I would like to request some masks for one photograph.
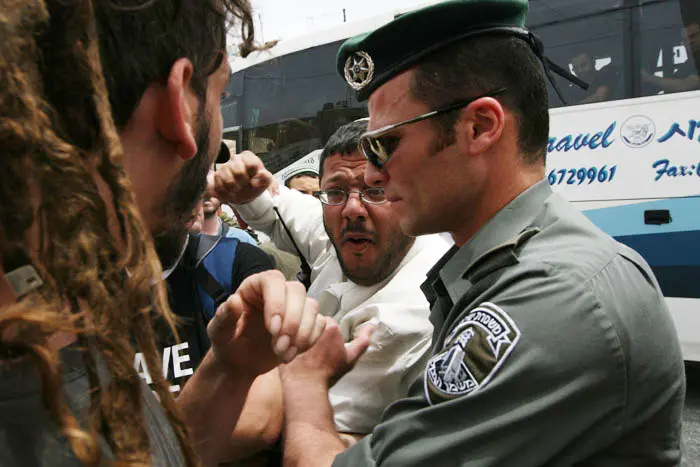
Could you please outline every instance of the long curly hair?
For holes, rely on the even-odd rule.
[[[142,352],[149,368],[161,368],[154,327],[162,322],[176,335],[174,317],[169,307],[152,238],[140,216],[122,162],[122,152],[101,64],[97,22],[92,0],[3,0],[0,9],[0,222],[0,258],[5,272],[25,263],[34,265],[45,284],[16,303],[0,310],[0,345],[20,349],[32,358],[40,372],[44,405],[78,459],[85,465],[96,466],[102,461],[97,432],[104,434],[118,465],[150,465],[150,442],[144,418],[140,378],[133,367],[135,346]],[[58,351],[49,345],[50,337],[61,331],[78,335],[92,389],[89,422],[81,425],[63,399],[61,366]],[[178,438],[188,465],[198,465],[197,457],[187,435],[183,419],[160,371],[152,371],[153,385]],[[253,24],[248,0],[220,0],[222,24],[225,20],[240,22],[243,48],[253,48]],[[103,360],[111,376],[107,382],[98,379],[98,360]],[[118,232],[109,229],[109,225],[118,225]]]

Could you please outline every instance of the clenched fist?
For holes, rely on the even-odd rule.
[[[245,151],[239,154],[232,155],[231,159],[208,178],[208,190],[211,195],[217,197],[223,204],[245,204],[252,201],[262,194],[272,183],[274,179],[272,175],[265,167],[261,159],[250,151]]]

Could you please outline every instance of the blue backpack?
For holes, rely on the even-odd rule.
[[[213,317],[218,307],[234,292],[232,281],[232,267],[234,263],[239,240],[235,238],[228,238],[221,236],[199,235],[190,237],[191,246],[194,250],[194,264],[199,300],[202,305],[204,322],[205,326]]]

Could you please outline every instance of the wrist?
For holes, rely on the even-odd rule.
[[[246,383],[251,384],[259,375],[257,372],[247,367],[233,364],[225,360],[218,357],[216,352],[212,348],[212,351],[208,352],[201,366],[205,367],[210,373],[215,374],[225,382],[234,382],[238,384]]]
[[[280,365],[280,377],[283,385],[293,387],[299,385],[303,387],[312,387],[316,386],[321,387],[328,388],[329,384],[330,378],[318,371],[305,371],[304,369],[290,365]]]

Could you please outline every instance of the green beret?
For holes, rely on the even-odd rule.
[[[528,0],[448,0],[400,16],[374,31],[348,39],[340,48],[337,57],[337,69],[339,73],[357,93],[358,101],[366,100],[375,89],[410,67],[427,55],[450,44],[465,38],[489,33],[504,33],[520,36],[530,41],[530,36],[525,27],[528,8]]]

